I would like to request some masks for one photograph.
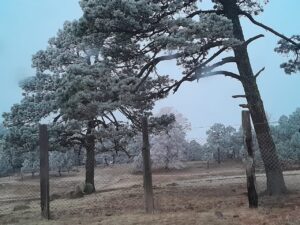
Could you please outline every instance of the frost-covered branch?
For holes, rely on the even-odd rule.
[[[222,53],[228,49],[228,47],[224,47],[220,49],[210,57],[206,60],[205,61],[205,62],[201,64],[202,67],[206,65],[212,61]]]
[[[220,61],[209,66],[201,67],[195,69],[196,73],[198,73],[204,71],[211,71],[217,68],[218,67],[222,66],[229,63],[235,63],[236,61],[235,57],[227,57],[225,58],[224,58]]]
[[[197,15],[204,14],[208,14],[213,13],[219,15],[220,15],[224,12],[221,10],[199,10],[195,11],[191,13],[186,17],[188,18],[192,18]]]
[[[286,62],[280,65],[281,68],[285,68],[284,69],[287,74],[290,74],[295,73],[300,71],[300,47],[300,35],[294,35],[290,38],[292,39],[296,42],[299,43],[298,46],[294,46],[296,45],[290,43],[283,39],[279,40],[278,43],[279,46],[275,48],[275,52],[282,54],[283,54],[289,57],[293,56],[295,58],[291,59],[290,59]]]

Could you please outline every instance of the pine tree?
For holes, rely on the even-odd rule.
[[[93,37],[98,36],[104,37],[103,46],[104,57],[124,65],[135,66],[137,58],[145,59],[144,64],[139,63],[140,69],[136,76],[146,78],[157,73],[156,66],[161,62],[169,60],[176,60],[178,65],[183,69],[183,78],[162,89],[161,94],[172,90],[176,92],[183,82],[198,80],[205,77],[216,75],[224,75],[238,80],[243,86],[247,103],[244,107],[249,108],[265,168],[267,179],[267,190],[269,194],[280,194],[286,191],[284,180],[274,142],[271,135],[264,107],[256,81],[263,69],[256,73],[253,72],[250,62],[247,49],[248,45],[264,35],[258,35],[247,40],[245,39],[240,21],[240,15],[248,18],[252,23],[269,31],[283,39],[293,46],[299,47],[296,38],[288,38],[269,27],[256,21],[252,15],[256,15],[262,12],[263,8],[258,0],[213,0],[213,10],[199,10],[200,1],[177,1],[173,0],[163,1],[147,1],[147,5],[144,0],[134,1],[124,1],[82,0],[81,4],[84,14],[78,24],[80,28],[78,34],[86,39],[90,45],[95,44]],[[238,68],[238,74],[222,69],[222,66],[233,62]],[[222,53],[231,51],[234,55],[218,60]],[[141,87],[143,83],[138,83],[137,89]]]

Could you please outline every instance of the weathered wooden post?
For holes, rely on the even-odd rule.
[[[50,202],[49,195],[49,167],[48,148],[49,150],[48,135],[47,126],[43,124],[44,125],[39,125],[39,135],[40,155],[40,187],[41,207],[41,214],[43,218],[50,219],[50,215],[49,200]]]
[[[153,213],[154,211],[154,201],[153,196],[152,177],[151,164],[150,149],[149,139],[148,126],[148,121],[146,116],[142,116],[142,123],[143,143],[143,147],[142,151],[143,159],[143,173],[144,191],[145,205],[145,209],[146,213]]]
[[[247,185],[248,196],[249,206],[251,208],[257,208],[258,206],[258,197],[256,189],[255,167],[254,162],[254,152],[252,138],[250,115],[250,114],[248,110],[243,110],[242,113],[242,124],[244,136],[244,142],[245,148],[247,151],[248,155],[246,163],[246,167]]]

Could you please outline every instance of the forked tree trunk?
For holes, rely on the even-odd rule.
[[[92,128],[89,124],[86,139],[86,145],[85,143],[86,151],[86,164],[85,162],[86,174],[85,182],[86,184],[90,184],[94,187],[93,188],[92,192],[95,192],[94,176],[95,158],[95,137],[92,133]]]
[[[241,77],[241,80],[245,93],[257,138],[260,151],[266,172],[267,182],[267,192],[271,195],[276,195],[284,193],[287,191],[285,184],[281,167],[276,150],[274,142],[271,135],[263,103],[250,62],[246,45],[242,45],[234,48],[234,52],[238,69]],[[241,41],[245,41],[239,18],[239,9],[236,3],[238,0],[219,0],[223,6],[225,16],[231,20],[233,24],[234,36]]]

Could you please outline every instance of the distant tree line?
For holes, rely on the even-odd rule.
[[[200,143],[195,140],[187,140],[186,134],[190,128],[190,124],[184,116],[172,109],[165,108],[156,116],[167,115],[162,113],[168,113],[175,116],[174,121],[163,125],[164,129],[160,128],[159,130],[152,133],[150,137],[151,151],[151,157],[154,169],[178,169],[182,167],[182,161],[211,161],[242,160],[245,156],[245,152],[243,148],[243,133],[241,128],[237,129],[231,126],[226,126],[220,123],[216,123],[207,130],[207,138],[205,143]],[[9,132],[16,132],[7,129],[0,125],[0,176],[19,171],[23,173],[31,173],[33,176],[39,172],[39,156],[36,141],[33,134],[30,134],[28,129],[19,131],[19,135],[24,135],[27,140],[25,147],[22,149],[11,143],[13,137],[18,141],[17,134]],[[293,165],[300,165],[300,107],[289,116],[282,115],[279,119],[277,125],[271,126],[271,132],[277,148],[280,159],[286,167]],[[123,136],[122,149],[124,150],[119,152],[112,140],[96,144],[96,164],[108,165],[133,162],[135,171],[141,171],[142,167],[141,149],[142,145],[141,134],[137,133],[136,135]],[[59,147],[55,144],[50,153],[49,158],[50,166],[50,170],[61,176],[62,172],[69,172],[77,166],[84,165],[84,158],[86,158],[85,149],[76,144],[73,148]],[[253,141],[257,160],[262,161],[259,154],[257,142]],[[30,150],[30,146],[36,146]],[[32,139],[28,139],[29,135]]]
[[[205,143],[200,143],[195,140],[187,140],[186,134],[190,127],[189,122],[179,113],[171,109],[163,109],[159,116],[165,111],[175,116],[174,121],[167,124],[164,128],[152,133],[150,138],[151,148],[151,157],[154,169],[170,169],[183,167],[181,161],[212,161],[241,160],[245,157],[245,153],[243,149],[243,131],[239,129],[219,123],[213,125],[206,131],[207,138]],[[23,173],[31,173],[33,176],[39,172],[39,156],[34,135],[29,133],[24,138],[31,137],[23,149],[19,147],[15,149],[15,145],[9,142],[14,137],[18,140],[14,131],[6,129],[1,124],[0,129],[0,176],[19,171]],[[279,118],[278,125],[271,126],[272,135],[276,144],[280,159],[286,166],[300,164],[300,107],[288,117],[284,115]],[[111,140],[96,144],[96,155],[95,159],[97,164],[105,165],[134,162],[134,171],[141,171],[142,167],[141,149],[142,143],[141,136],[138,132],[136,135],[125,136],[122,145],[123,151],[118,152]],[[83,165],[86,156],[84,148],[80,150],[80,146],[60,148],[56,145],[50,152],[49,158],[50,170],[61,176],[62,172],[69,172],[76,166]],[[257,142],[254,142],[254,147],[257,152],[257,161],[261,160],[258,150]],[[30,130],[25,130],[18,133],[24,135]],[[36,146],[30,150],[29,146]]]

